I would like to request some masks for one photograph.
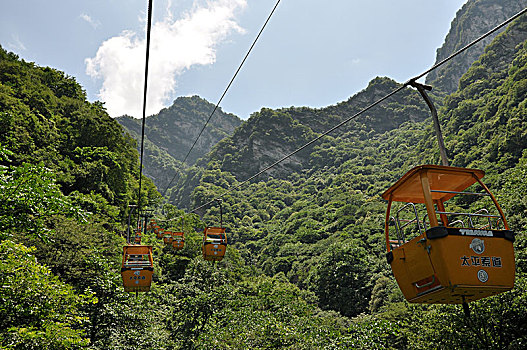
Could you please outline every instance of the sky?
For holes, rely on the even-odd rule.
[[[378,76],[387,76],[403,83],[434,65],[436,51],[443,43],[451,22],[466,0],[281,0],[280,4],[219,107],[244,119],[263,107],[276,108],[295,106],[325,107],[345,100],[367,87],[370,80]],[[0,46],[27,61],[58,69],[75,78],[84,88],[90,101],[101,100],[113,118],[126,114],[139,118],[142,114],[146,33],[147,0],[1,0],[0,5]],[[154,114],[171,105],[178,96],[198,95],[216,104],[275,4],[277,0],[154,0],[148,88],[147,115]]]

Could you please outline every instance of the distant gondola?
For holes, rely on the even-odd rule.
[[[172,247],[176,250],[180,250],[184,248],[184,243],[185,241],[183,232],[174,232],[173,235]]]
[[[168,245],[171,245],[173,241],[173,233],[170,231],[164,231],[163,238],[164,243]]]

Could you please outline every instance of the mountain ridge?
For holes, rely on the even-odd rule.
[[[436,50],[436,64],[449,56],[469,43],[522,10],[527,6],[527,0],[475,0],[473,1],[467,1],[457,13],[451,24],[451,27],[442,46]],[[485,48],[497,35],[506,29],[504,27],[475,45],[468,51],[460,55],[436,70],[429,73],[426,77],[426,83],[433,86],[444,95],[453,93],[457,90],[459,81],[462,75],[467,71],[474,61],[478,59],[484,52]]]
[[[182,162],[214,109],[214,105],[198,96],[190,97],[178,97],[170,107],[163,109],[158,113],[146,118],[145,137],[144,171],[147,176],[152,179],[160,191],[164,191],[176,175],[186,166],[194,164],[197,160],[207,154],[214,145],[233,132],[243,121],[233,114],[223,112],[221,108],[217,109],[187,159],[184,166]],[[137,140],[140,140],[141,132],[141,120],[128,116],[122,116],[115,119]]]

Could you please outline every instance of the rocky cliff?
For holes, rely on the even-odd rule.
[[[437,50],[436,63],[441,61],[512,16],[527,7],[527,0],[469,0],[457,13],[453,21],[449,32],[442,47]],[[439,92],[446,94],[451,94],[457,90],[459,81],[461,77],[469,68],[483,53],[486,47],[502,30],[488,37],[464,53],[437,69],[429,73],[426,78],[426,83],[432,85]]]

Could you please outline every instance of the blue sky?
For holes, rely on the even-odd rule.
[[[368,0],[282,0],[276,12],[221,105],[222,109],[245,119],[263,107],[276,108],[294,106],[324,107],[345,100],[366,87],[369,81],[376,76],[387,76],[402,82],[424,71],[434,63],[436,49],[442,45],[453,17],[467,0]],[[85,89],[90,100],[102,100],[113,118],[126,113],[140,118],[143,86],[145,24],[147,0],[95,0],[83,1],[61,0],[20,0],[0,2],[0,46],[38,65],[57,68],[76,78]],[[154,0],[152,43],[148,108],[150,114],[170,105],[176,97],[196,94],[216,103],[277,0]]]

